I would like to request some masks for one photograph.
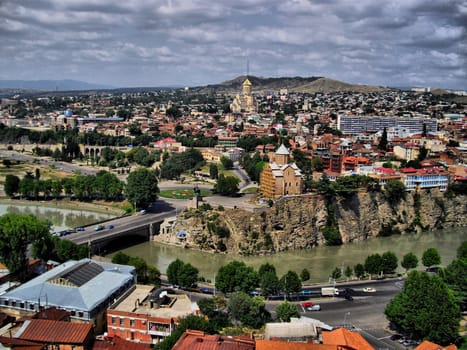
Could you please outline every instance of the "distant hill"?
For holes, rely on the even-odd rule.
[[[114,87],[104,85],[88,83],[87,82],[65,79],[67,80],[0,80],[0,88],[18,89],[27,90],[57,91],[93,90],[102,89],[109,89]]]
[[[312,93],[321,92],[329,92],[346,91],[361,92],[384,91],[389,90],[388,88],[375,86],[350,84],[343,82],[323,77],[289,77],[267,78],[252,76],[248,76],[248,78],[252,84],[252,88],[254,92],[258,92],[277,91],[281,89],[286,89],[290,92]],[[228,93],[236,93],[241,90],[241,86],[246,76],[238,76],[240,77],[217,84],[194,88],[195,91],[209,93],[207,92]]]

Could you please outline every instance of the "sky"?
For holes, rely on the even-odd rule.
[[[217,83],[247,74],[264,77],[299,76],[303,77],[320,76],[356,84],[404,87],[416,86],[467,90],[467,0],[108,0],[0,0],[0,79],[29,80],[54,79],[72,79],[118,87],[169,86],[199,86]]]

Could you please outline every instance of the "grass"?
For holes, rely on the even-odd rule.
[[[194,193],[192,189],[184,189],[180,188],[182,189],[172,190],[164,190],[160,191],[159,196],[164,198],[177,199],[191,199],[194,197]],[[206,197],[212,195],[212,192],[208,190],[201,189],[201,195],[202,197]]]
[[[242,189],[242,193],[247,194],[255,194],[259,192],[259,188],[257,187],[251,187],[247,188],[243,190]]]

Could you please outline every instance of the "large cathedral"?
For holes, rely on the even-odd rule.
[[[238,93],[230,106],[232,113],[256,113],[258,109],[258,104],[256,98],[251,94],[252,89],[252,85],[248,78],[242,83],[242,91],[239,95]]]

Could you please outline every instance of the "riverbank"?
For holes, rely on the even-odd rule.
[[[35,201],[19,199],[12,199],[5,197],[0,197],[0,204],[16,206],[34,206],[43,207],[58,208],[74,210],[80,210],[89,211],[106,214],[111,214],[116,216],[120,216],[125,214],[125,210],[116,206],[109,202],[83,202],[67,200],[67,199],[56,201],[58,200],[42,201]]]

